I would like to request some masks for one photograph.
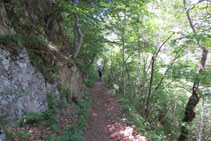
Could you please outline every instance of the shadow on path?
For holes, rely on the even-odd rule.
[[[126,124],[126,120],[123,111],[122,107],[120,104],[118,99],[113,96],[111,91],[110,91],[106,88],[105,87],[103,82],[97,82],[97,83],[94,88],[91,89],[91,94],[93,98],[93,103],[90,117],[88,121],[88,125],[86,134],[85,135],[86,141],[129,141],[127,140],[136,141],[147,141],[147,140],[144,136],[136,135],[134,130],[133,125],[130,125]]]

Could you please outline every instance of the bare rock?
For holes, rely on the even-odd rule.
[[[24,47],[20,46],[14,47],[18,53],[18,55],[14,57],[14,56],[10,51],[6,50],[0,45],[0,115],[9,115],[9,120],[17,120],[22,118],[23,114],[34,112],[40,112],[48,109],[47,94],[50,93],[55,87],[57,96],[59,99],[59,93],[56,85],[52,85],[45,81],[44,76],[31,65],[30,60]]]

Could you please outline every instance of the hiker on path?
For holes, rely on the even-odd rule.
[[[102,70],[101,65],[98,70],[99,77],[99,81],[102,81]]]

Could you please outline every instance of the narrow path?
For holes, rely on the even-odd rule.
[[[134,128],[133,130],[133,125],[126,124],[126,122],[122,107],[119,102],[118,99],[113,96],[112,97],[112,92],[105,88],[103,82],[97,82],[96,86],[92,89],[91,90],[91,94],[93,98],[93,103],[91,113],[91,115],[88,121],[88,125],[86,134],[85,135],[86,141],[129,141],[127,140],[136,141],[147,141],[145,137],[139,135],[135,135]]]

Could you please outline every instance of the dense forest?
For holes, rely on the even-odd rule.
[[[44,1],[40,0],[31,0],[27,2],[24,0],[3,0],[7,15],[15,32],[14,34],[0,35],[0,43],[8,48],[12,47],[15,44],[21,44],[25,46],[31,60],[32,65],[36,67],[45,77],[47,81],[51,82],[56,79],[55,74],[63,65],[72,66],[74,63],[79,69],[84,78],[83,82],[88,87],[93,87],[98,79],[97,74],[98,67],[101,66],[103,71],[103,80],[107,88],[115,90],[115,96],[120,99],[124,106],[124,109],[127,114],[128,120],[134,123],[138,133],[144,135],[151,140],[181,140],[179,141],[191,140],[206,141],[211,140],[211,113],[210,109],[211,105],[211,58],[210,54],[211,50],[211,0],[48,0]],[[46,4],[43,9],[39,9],[39,6],[44,3]]]

